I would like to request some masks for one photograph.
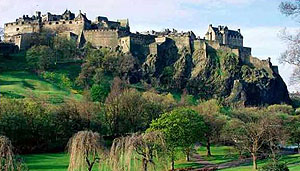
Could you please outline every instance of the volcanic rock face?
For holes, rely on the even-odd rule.
[[[247,106],[268,104],[285,103],[289,104],[290,100],[286,85],[278,73],[277,68],[271,64],[270,60],[260,60],[249,55],[247,59],[243,59],[243,54],[239,53],[228,47],[214,48],[207,44],[202,48],[192,51],[192,52],[186,48],[179,50],[174,49],[174,44],[170,44],[162,49],[160,53],[154,55],[150,53],[145,60],[140,62],[141,64],[142,80],[167,90],[179,90],[186,89],[189,93],[205,99],[216,98],[224,99],[227,103],[240,103]]]

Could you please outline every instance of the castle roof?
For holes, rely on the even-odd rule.
[[[220,31],[224,31],[227,32],[228,36],[239,37],[243,38],[241,37],[243,37],[241,33],[240,32],[240,31],[233,30],[229,30],[227,26],[223,27],[225,26],[219,26],[217,27],[212,27],[213,31],[217,34],[224,34]]]

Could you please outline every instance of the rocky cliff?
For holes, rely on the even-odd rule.
[[[191,51],[185,48],[179,50],[174,43],[170,42],[160,48],[157,54],[150,54],[144,60],[139,62],[141,65],[141,79],[152,85],[158,86],[163,89],[174,90],[181,90],[186,89],[189,93],[205,99],[216,98],[220,98],[229,103],[239,103],[245,105],[257,105],[285,103],[290,103],[290,99],[288,94],[287,87],[279,74],[276,67],[272,66],[270,60],[262,60],[249,56],[247,62],[243,58],[241,54],[234,53],[233,49],[228,47],[218,48],[214,48],[207,43],[202,48]]]

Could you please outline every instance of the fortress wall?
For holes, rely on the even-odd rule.
[[[186,36],[167,36],[174,41],[175,41],[175,43],[179,51],[179,53],[182,49],[187,48],[187,51],[188,49],[191,53],[192,51],[192,49],[190,37]]]
[[[261,69],[265,69],[268,73],[272,74],[273,73],[273,69],[272,65],[270,61],[270,58],[266,60],[261,60],[255,57],[251,56],[250,57],[250,64],[251,64],[255,67]]]
[[[156,54],[157,56],[158,52],[158,44],[157,43],[153,43],[149,45],[149,53],[152,54]]]
[[[82,33],[84,33],[84,35],[86,42],[90,42],[93,46],[98,47],[107,47],[116,48],[119,44],[119,39],[118,31],[116,30],[86,30]]]
[[[139,56],[144,58],[145,57],[149,54],[150,54],[150,44],[155,42],[155,36],[150,35],[132,34],[130,36],[130,43],[131,45],[130,50],[134,56]]]
[[[122,52],[125,53],[129,53],[130,51],[131,44],[130,43],[130,36],[125,36],[127,37],[123,37],[119,39],[119,45],[122,49]]]
[[[227,41],[229,42],[226,42],[230,45],[241,46],[242,48],[243,44],[243,39],[238,38],[234,37],[228,37]]]
[[[35,33],[40,31],[40,26],[38,22],[31,22],[25,21],[27,22],[19,22],[9,23],[5,24],[4,28],[5,32],[5,41],[7,42],[11,42],[13,38],[12,37],[12,36],[20,34],[31,33]]]
[[[76,21],[72,20],[70,21],[51,21],[43,22],[43,29],[46,30],[52,30],[58,33],[73,32],[75,34],[79,35],[83,30],[85,26],[85,23],[81,21]]]
[[[200,50],[206,48],[203,46],[206,46],[206,41],[204,40],[194,40],[192,44],[192,47],[193,51]]]

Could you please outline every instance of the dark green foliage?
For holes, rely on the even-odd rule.
[[[278,161],[273,161],[271,162],[270,162],[262,167],[262,168],[258,170],[262,171],[289,171],[288,167],[286,163],[282,163]]]
[[[186,108],[180,108],[172,111],[168,113],[163,114],[159,119],[153,120],[150,126],[149,131],[157,130],[163,133],[167,144],[167,147],[169,151],[169,155],[172,161],[172,169],[174,169],[174,161],[176,157],[175,153],[177,148],[182,148],[187,157],[187,160],[189,160],[189,157],[193,144],[200,141],[204,138],[204,133],[206,128],[203,117],[202,117],[193,110]]]
[[[79,51],[77,47],[76,41],[72,39],[68,39],[65,37],[55,36],[57,37],[54,37],[53,45],[53,49],[55,52],[56,58],[56,62],[59,61],[67,61],[71,59],[73,59],[77,57]]]
[[[28,66],[32,69],[36,71],[43,71],[49,69],[54,66],[55,57],[54,52],[51,48],[47,46],[42,45],[40,46],[34,46],[27,51],[26,55],[26,59]]]
[[[25,99],[23,100],[12,100],[1,98],[0,109],[0,134],[4,135],[10,138],[17,151],[21,153],[44,152],[55,151],[59,151],[63,150],[67,143],[69,138],[75,133],[82,130],[87,129],[98,131],[105,135],[107,131],[104,121],[103,112],[100,107],[96,104],[85,102],[68,102],[60,106],[56,106],[40,103],[36,100]]]
[[[52,72],[50,72],[45,71],[41,73],[40,76],[44,79],[53,83],[59,87],[63,89],[71,89],[73,85],[73,84],[69,78],[64,74]]]
[[[91,89],[90,91],[91,97],[93,101],[104,102],[110,91],[110,84],[108,82],[104,82],[100,84],[94,84]]]

